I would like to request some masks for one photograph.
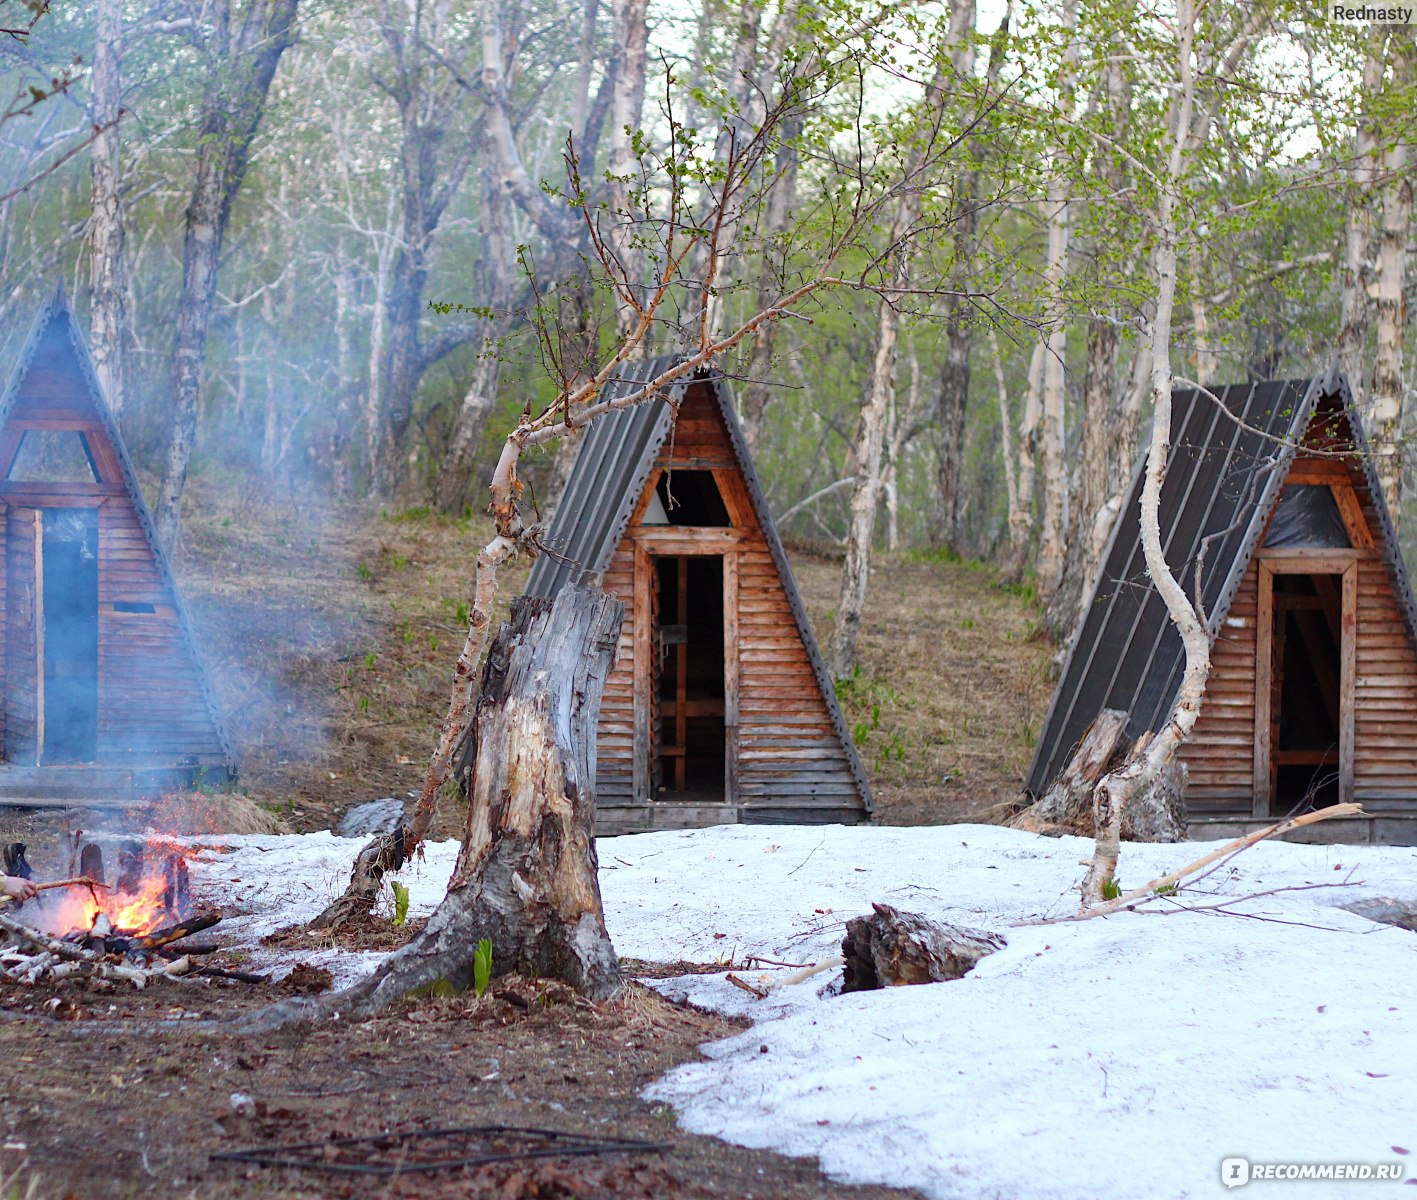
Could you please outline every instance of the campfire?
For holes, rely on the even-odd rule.
[[[217,972],[196,966],[195,959],[218,949],[215,945],[174,944],[214,925],[222,918],[215,910],[198,910],[192,897],[186,861],[178,846],[160,839],[102,839],[77,832],[70,839],[68,879],[39,884],[42,894],[16,911],[14,904],[0,908],[0,928],[9,934],[9,944],[0,950],[0,973],[12,980],[26,984],[78,975],[128,981],[140,987],[153,978]],[[33,878],[23,844],[15,843],[4,848],[6,873]]]

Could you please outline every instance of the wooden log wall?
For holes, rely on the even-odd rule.
[[[1252,558],[1212,648],[1212,667],[1200,716],[1178,755],[1190,772],[1185,793],[1186,808],[1195,815],[1242,814],[1248,818],[1251,811],[1255,730],[1256,668],[1258,597],[1258,561]]]
[[[98,762],[223,767],[227,757],[205,696],[200,668],[187,642],[172,585],[159,565],[128,489],[119,459],[76,358],[65,318],[54,318],[42,337],[0,436],[0,507],[7,515],[5,581],[9,602],[0,602],[5,618],[5,758],[18,763],[34,763],[36,711],[36,641],[35,521],[47,509],[83,507],[98,509]],[[82,435],[99,478],[88,482],[44,482],[8,479],[24,433],[33,429]]]
[[[676,423],[664,445],[605,576],[605,587],[625,601],[627,609],[614,667],[606,685],[599,723],[597,780],[602,829],[646,828],[651,820],[622,811],[652,805],[647,762],[636,772],[636,757],[653,755],[654,693],[650,656],[653,621],[652,557],[656,553],[721,553],[724,561],[725,613],[725,667],[726,805],[739,807],[744,818],[767,822],[812,819],[857,820],[864,808],[843,745],[835,730],[781,578],[736,461],[729,435],[706,384],[689,387]],[[730,529],[696,530],[686,526],[643,526],[642,516],[662,472],[675,469],[711,470],[731,519]],[[636,730],[636,692],[651,728]],[[648,668],[636,679],[637,642],[639,661]]]
[[[1355,761],[1354,798],[1373,814],[1393,809],[1411,811],[1410,802],[1417,799],[1417,653],[1400,612],[1385,563],[1374,552],[1358,563],[1358,613],[1355,730]],[[1365,488],[1359,495],[1369,527],[1377,529],[1377,513]]]

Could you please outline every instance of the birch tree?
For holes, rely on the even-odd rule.
[[[957,0],[952,6],[938,47],[931,79],[926,85],[899,170],[901,182],[891,202],[892,215],[879,268],[885,282],[877,307],[875,344],[854,439],[855,485],[852,491],[845,563],[827,656],[829,672],[838,680],[849,676],[854,662],[868,586],[873,539],[885,475],[886,428],[894,397],[894,377],[901,318],[899,297],[910,288],[911,253],[916,247],[925,198],[944,146],[956,147],[945,129],[950,102],[974,60],[965,43],[972,37],[975,12],[973,0]]]
[[[122,113],[123,0],[97,0],[94,7],[95,41],[90,79],[89,119],[95,132],[91,150],[91,214],[89,234],[90,346],[95,371],[110,409],[119,417],[125,404],[126,380],[124,357],[129,335],[126,308],[127,282],[119,123]]]
[[[1409,160],[1409,143],[1413,131],[1412,106],[1417,97],[1417,57],[1411,27],[1393,27],[1386,35],[1390,77],[1387,82],[1390,120],[1378,158],[1381,184],[1377,197],[1380,208],[1377,262],[1374,274],[1374,303],[1375,349],[1367,405],[1369,428],[1378,476],[1394,521],[1401,515],[1403,459],[1402,440],[1407,385],[1404,376],[1404,346],[1408,325],[1407,274],[1408,247],[1412,232],[1413,181]]]
[[[170,359],[173,396],[172,429],[154,515],[158,538],[168,555],[176,551],[182,503],[195,436],[204,357],[223,244],[232,207],[249,165],[252,145],[264,113],[267,94],[280,59],[293,40],[298,0],[211,0],[182,17],[179,31],[197,48],[210,73],[210,85],[204,95],[195,156],[195,170],[185,221],[182,282]]]
[[[1154,295],[1148,321],[1149,381],[1153,413],[1141,496],[1140,537],[1148,573],[1182,642],[1185,666],[1181,683],[1165,724],[1096,785],[1092,799],[1097,842],[1081,891],[1084,905],[1100,904],[1115,885],[1122,817],[1128,804],[1163,773],[1197,721],[1209,673],[1211,637],[1196,600],[1190,598],[1165,557],[1159,518],[1161,495],[1169,463],[1173,386],[1172,342],[1181,247],[1188,241],[1185,221],[1203,219],[1197,211],[1196,162],[1255,42],[1271,17],[1267,5],[1257,5],[1230,15],[1207,9],[1206,0],[1178,0],[1173,18],[1155,17],[1160,29],[1159,45],[1167,52],[1159,65],[1167,97],[1165,134],[1159,162],[1145,172],[1151,200],[1145,214],[1152,247],[1148,266]]]

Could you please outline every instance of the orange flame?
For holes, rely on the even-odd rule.
[[[65,889],[62,897],[45,898],[43,926],[50,932],[60,934],[87,933],[101,912],[107,915],[115,931],[130,935],[148,933],[176,919],[165,904],[166,879],[162,867],[167,855],[179,847],[149,839],[145,856],[145,869],[135,890],[122,891],[99,889],[96,894],[89,889],[80,887]]]

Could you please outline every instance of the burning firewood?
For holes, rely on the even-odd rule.
[[[219,912],[210,910],[174,924],[132,939],[130,944],[135,948],[145,950],[156,950],[180,939],[209,928],[219,923],[222,918]]]

